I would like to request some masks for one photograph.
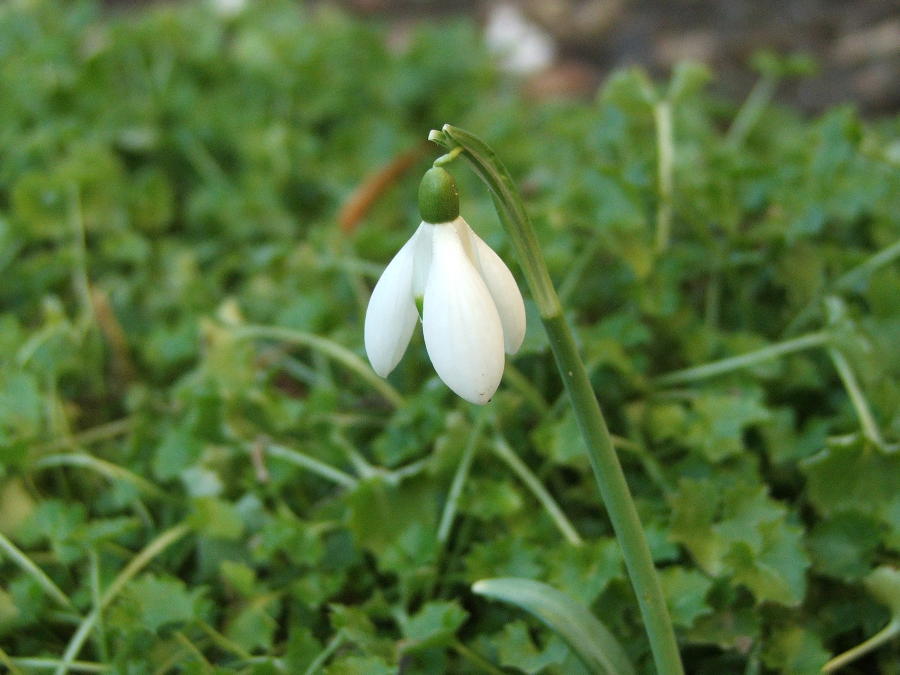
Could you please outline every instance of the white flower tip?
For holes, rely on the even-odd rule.
[[[493,396],[496,391],[497,387],[493,387],[493,390],[489,392],[480,393],[474,397],[469,397],[459,394],[461,398],[466,400],[471,403],[478,405],[485,405],[491,402]]]

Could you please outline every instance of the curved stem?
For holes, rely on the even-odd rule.
[[[468,132],[445,124],[441,131],[431,131],[429,139],[451,150],[458,146],[463,148],[462,154],[491,190],[497,212],[514,246],[521,266],[541,315],[558,368],[573,406],[600,492],[617,535],[640,608],[658,672],[664,675],[680,675],[684,672],[667,606],[638,514],[604,419],[546,266],[534,232],[515,184],[495,153],[482,141]]]
[[[42,587],[45,592],[64,608],[69,609],[74,608],[71,602],[64,592],[56,585],[50,577],[10,540],[0,533],[0,553],[4,553],[24,571],[28,574]]]
[[[340,363],[357,374],[379,392],[390,403],[395,407],[401,407],[404,402],[403,397],[386,381],[376,375],[363,360],[354,353],[335,342],[316,335],[283,327],[255,325],[246,325],[234,329],[233,334],[236,338],[245,339],[266,339],[275,340],[307,347],[319,352]]]
[[[693,367],[664,374],[654,379],[653,383],[658,386],[670,386],[695,381],[766,362],[787,354],[825,345],[831,340],[830,334],[825,330],[767,346],[758,350]]]
[[[318,475],[343,487],[352,488],[356,486],[357,480],[352,476],[323,462],[301,452],[276,444],[266,444],[265,451],[267,455],[279,458]]]
[[[480,414],[471,430],[457,470],[454,475],[439,525],[437,540],[442,543],[446,542],[456,514],[460,497],[466,480],[467,480],[484,423],[485,418],[484,414]]]
[[[790,322],[784,332],[785,335],[790,335],[815,317],[821,306],[822,297],[828,292],[842,292],[851,290],[875,272],[900,257],[900,239],[892,244],[872,255],[862,262],[838,277],[835,281],[818,292]]]
[[[756,83],[734,119],[727,133],[726,144],[733,148],[738,148],[742,143],[774,95],[778,84],[779,79],[772,75],[763,75],[760,80]]]
[[[305,671],[304,675],[313,675],[320,671],[329,658],[341,647],[346,638],[343,630],[339,630],[325,647],[323,651],[318,654]]]
[[[190,532],[190,527],[184,523],[171,528],[160,535],[137,554],[123,569],[111,583],[100,598],[100,604],[84,617],[75,633],[71,638],[64,653],[55,670],[55,675],[64,675],[70,670],[85,640],[100,618],[100,614],[119,593],[125,585],[155,557],[167,548]]]
[[[859,658],[900,634],[900,619],[896,618],[890,621],[883,629],[862,643],[846,651],[827,662],[822,668],[822,672],[827,673],[832,672]]]
[[[854,409],[860,422],[864,435],[875,444],[880,447],[884,447],[884,441],[866,398],[862,391],[852,368],[841,350],[836,347],[829,347],[829,354],[844,386],[847,391]]]
[[[499,431],[492,446],[496,455],[503,460],[532,493],[547,512],[560,532],[571,545],[576,546],[583,546],[583,540],[573,525],[554,498],[531,470],[519,457]]]
[[[44,456],[37,460],[33,466],[35,470],[61,466],[68,466],[86,468],[94,471],[112,480],[120,480],[131,484],[140,491],[157,498],[173,500],[172,496],[151,482],[129,470],[107,461],[82,452],[70,452]]]

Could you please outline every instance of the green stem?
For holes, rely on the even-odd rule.
[[[303,675],[313,675],[320,670],[331,656],[338,650],[345,640],[345,636],[342,630],[339,630],[324,648],[310,664]]]
[[[201,620],[197,620],[197,624],[201,630],[205,633],[215,645],[224,651],[233,653],[241,659],[248,660],[253,656],[245,649],[222,634],[206,622]]]
[[[853,406],[861,425],[864,435],[871,441],[880,447],[884,447],[884,441],[867,401],[859,385],[855,375],[849,363],[843,353],[837,347],[830,347],[828,351],[842,382],[850,397]]]
[[[827,332],[823,331],[810,334],[768,346],[752,352],[665,374],[654,379],[654,384],[660,386],[669,386],[704,379],[732,371],[759,364],[787,354],[820,346],[828,343],[832,336]]]
[[[512,449],[504,438],[499,433],[493,444],[494,451],[529,489],[544,508],[566,540],[573,545],[578,546],[582,545],[583,541],[576,529],[549,492],[531,470]]]
[[[59,659],[36,657],[13,657],[11,662],[18,666],[28,668],[29,672],[40,669],[48,670],[56,668],[60,663]],[[81,661],[74,661],[68,665],[71,672],[92,673],[103,673],[108,672],[112,669],[105,664]]]
[[[821,299],[826,292],[849,291],[876,271],[900,257],[900,239],[892,244],[875,253],[858,265],[852,268],[840,276],[831,284],[815,295],[791,321],[785,330],[785,334],[789,335],[804,325],[815,316],[817,311],[821,306]]]
[[[730,147],[735,148],[742,144],[746,136],[755,124],[762,112],[774,95],[779,79],[773,75],[763,75],[754,86],[735,118],[727,133],[726,142]]]
[[[888,623],[883,629],[862,643],[833,658],[822,667],[822,672],[827,673],[832,672],[859,658],[865,654],[877,648],[900,634],[900,618],[895,618]]]
[[[469,473],[484,423],[484,415],[480,413],[470,433],[468,440],[456,472],[454,475],[439,525],[437,536],[439,542],[444,543],[448,539],[451,527],[456,514],[462,490]]]
[[[11,675],[24,675],[23,671],[19,669],[13,661],[11,657],[0,647],[0,664],[4,665],[7,669]]]
[[[71,435],[55,439],[34,448],[35,455],[42,455],[47,452],[54,452],[65,449],[72,449],[110,439],[129,432],[135,423],[131,417],[126,417],[121,419],[96,426]]]
[[[356,486],[357,480],[352,476],[321,461],[295,450],[279,445],[271,444],[266,446],[266,454],[282,459],[316,474],[341,486],[351,488]]]
[[[335,342],[313,334],[282,327],[272,326],[256,326],[248,325],[234,329],[233,336],[242,339],[271,339],[299,345],[313,349],[340,363],[357,374],[379,392],[395,407],[400,408],[404,403],[403,397],[388,382],[376,375],[362,359],[354,353]]]
[[[900,239],[892,244],[874,254],[861,263],[840,276],[834,283],[834,289],[842,291],[849,290],[875,271],[895,260],[900,256]]]
[[[34,464],[34,469],[42,469],[59,466],[70,466],[90,469],[112,480],[120,480],[129,483],[139,490],[154,497],[169,500],[174,500],[173,496],[158,487],[153,483],[134,473],[129,470],[112,463],[81,452],[70,452],[44,456],[37,460]]]
[[[558,294],[561,303],[565,305],[573,294],[578,290],[581,285],[582,277],[588,266],[606,243],[602,237],[594,236],[591,232],[591,236],[586,246],[569,266],[565,277],[559,285]]]
[[[96,632],[95,639],[99,656],[102,661],[108,661],[108,653],[106,635],[102,614],[100,610],[101,602],[100,577],[99,570],[99,560],[95,549],[92,546],[89,550],[89,577],[92,603],[94,609],[98,614],[98,619],[96,623]]]
[[[684,672],[666,603],[642,526],[619,460],[614,450],[609,432],[579,355],[570,328],[562,315],[544,321],[557,364],[572,402],[579,428],[586,441],[590,461],[602,496],[617,536],[642,613],[658,672],[665,675]]]
[[[672,197],[673,187],[674,144],[672,126],[672,111],[670,102],[666,100],[661,100],[654,104],[653,109],[656,131],[657,148],[658,158],[657,162],[658,178],[658,199],[656,241],[656,252],[662,252],[667,248],[670,237],[673,203]]]
[[[87,269],[87,250],[80,191],[77,184],[71,184],[69,188],[70,196],[70,218],[75,239],[74,244],[74,256],[73,283],[82,305],[82,313],[78,322],[79,327],[83,332],[94,320],[94,312]]]
[[[100,605],[96,607],[83,619],[68,645],[55,670],[55,675],[64,675],[70,670],[85,640],[99,619],[101,613],[118,594],[126,584],[154,558],[167,548],[190,532],[190,527],[182,524],[171,528],[160,535],[137,554],[116,577],[102,595],[100,599]]]
[[[432,131],[428,138],[452,150],[456,146],[464,148],[462,154],[490,189],[500,218],[513,244],[543,321],[556,362],[573,406],[600,492],[618,538],[640,608],[658,672],[663,675],[680,675],[684,672],[665,600],[638,514],[604,419],[551,280],[534,232],[519,194],[508,172],[492,150],[478,138],[460,129],[445,124],[441,131]]]
[[[344,435],[340,429],[336,429],[331,435],[331,439],[345,454],[348,460],[358,475],[364,480],[383,472],[382,468],[373,466],[364,456]]]
[[[73,605],[65,594],[44,571],[39,568],[30,558],[0,532],[0,550],[4,553],[24,571],[35,579],[48,595],[58,602],[63,608],[73,609]]]
[[[452,645],[455,650],[464,658],[482,671],[491,675],[504,675],[504,672],[495,666],[485,658],[459,641],[457,640]]]
[[[175,639],[185,647],[186,651],[194,657],[194,661],[200,664],[201,669],[205,675],[212,675],[213,670],[212,666],[201,650],[182,632],[180,631],[175,633]]]

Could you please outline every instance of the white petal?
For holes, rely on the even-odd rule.
[[[417,244],[421,230],[421,226],[388,264],[373,290],[366,313],[364,329],[364,339],[367,356],[375,372],[385,378],[394,368],[402,357],[410,340],[418,315],[413,294],[413,278]]]
[[[415,247],[415,260],[413,274],[412,288],[414,298],[418,298],[423,296],[431,263],[433,242],[432,240],[433,232],[436,226],[422,221],[415,235],[416,240]]]
[[[501,323],[492,298],[484,282],[466,254],[455,228],[448,225],[437,225],[433,231],[433,256],[425,292],[423,314],[423,328],[427,351],[438,375],[456,394],[473,403],[483,404],[489,401],[499,385],[504,367],[503,333]]]
[[[525,336],[526,324],[525,308],[522,296],[514,277],[503,261],[468,225],[461,217],[453,223],[462,238],[465,231],[471,243],[468,253],[477,267],[493,299],[501,321],[503,331],[505,351],[513,355],[519,349]]]

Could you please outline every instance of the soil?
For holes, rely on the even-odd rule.
[[[540,72],[532,74],[526,86],[537,96],[591,96],[607,73],[624,65],[641,64],[655,75],[665,76],[676,62],[688,58],[709,64],[715,75],[716,85],[725,95],[744,97],[758,77],[750,66],[751,55],[763,48],[785,55],[798,52],[811,56],[818,66],[815,74],[780,83],[777,99],[813,113],[843,102],[852,102],[868,115],[880,116],[900,112],[900,3],[888,0],[556,0],[508,0],[552,39],[556,47],[556,60]],[[412,22],[437,15],[470,14],[484,22],[499,3],[481,0],[344,0],[341,4],[360,15],[387,19],[401,31]]]

